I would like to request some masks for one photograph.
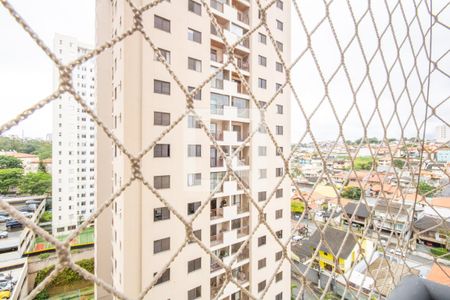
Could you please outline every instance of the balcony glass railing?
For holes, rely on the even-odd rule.
[[[211,0],[210,3],[211,7],[223,13],[224,11],[224,4],[216,0]]]

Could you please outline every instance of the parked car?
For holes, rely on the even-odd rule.
[[[25,203],[28,205],[33,205],[31,204],[38,205],[40,204],[42,200],[27,200]]]
[[[10,215],[8,213],[4,211],[0,211],[0,216],[3,216],[6,217]]]
[[[0,231],[0,239],[7,238],[8,236],[8,232],[6,231]]]
[[[7,229],[10,230],[14,228],[22,228],[23,226],[23,224],[19,222],[18,221],[13,219],[14,220],[7,221],[6,224]]]
[[[3,223],[8,221],[12,219],[8,216],[0,216],[0,223]]]
[[[390,253],[398,256],[405,257],[405,253],[404,253],[399,249],[390,249],[389,251]]]
[[[293,241],[297,242],[302,240],[304,238],[302,236],[296,235],[292,237],[292,241]]]
[[[25,206],[23,206],[18,209],[19,211],[24,212],[33,212],[35,211],[35,207],[33,207],[29,205]]]
[[[23,215],[28,218],[32,218],[33,217],[33,213],[27,212],[22,212]]]

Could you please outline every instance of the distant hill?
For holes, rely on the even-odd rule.
[[[29,138],[24,139],[15,137],[0,137],[0,150],[7,151],[14,151],[22,153],[33,154],[38,155],[41,160],[53,157],[52,156],[52,146],[51,142],[39,139],[27,139]]]

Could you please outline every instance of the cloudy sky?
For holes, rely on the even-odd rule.
[[[389,68],[396,61],[397,54],[393,31],[400,45],[407,33],[407,27],[403,19],[402,8],[408,21],[414,18],[414,1],[404,1],[401,6],[395,6],[395,1],[389,1],[391,6],[387,7],[380,1],[373,1],[372,11],[380,33],[388,24],[388,10],[392,12],[392,28],[388,29],[381,42],[382,53],[376,54],[369,68],[375,93],[380,95],[376,100],[368,80],[363,83],[356,94],[361,117],[354,108],[348,113],[343,126],[345,138],[356,139],[364,133],[363,123],[370,122],[367,128],[369,136],[382,135],[382,120],[390,137],[398,137],[401,125],[405,127],[405,136],[413,136],[416,132],[413,115],[419,123],[425,115],[423,97],[419,97],[418,103],[411,110],[410,97],[414,102],[421,91],[418,76],[425,77],[428,66],[423,50],[417,57],[417,66],[407,83],[409,94],[404,90],[405,83],[402,71],[408,73],[414,64],[412,52],[418,53],[422,40],[417,20],[410,25],[409,37],[401,48],[400,55],[404,68],[397,64],[392,68],[389,79],[384,68],[383,58]],[[6,11],[0,5],[0,125],[34,103],[53,92],[53,68],[50,61]],[[11,0],[12,4],[51,49],[55,32],[73,36],[84,42],[94,44],[95,30],[95,0],[41,0],[37,1]],[[329,85],[329,95],[319,107],[310,121],[314,136],[319,139],[334,139],[338,133],[339,127],[335,115],[342,121],[353,103],[353,94],[344,70],[340,68]],[[299,61],[292,71],[292,80],[301,104],[308,115],[314,111],[324,95],[324,87],[312,55],[309,51]],[[318,28],[312,37],[312,47],[324,79],[328,80],[340,62],[339,51],[328,22]],[[44,137],[51,132],[51,104],[6,133],[29,137]],[[330,7],[332,21],[343,49],[352,38],[354,29],[350,11],[345,1],[336,0]],[[354,40],[343,58],[355,90],[367,71],[358,42]],[[307,29],[311,31],[324,15],[325,9],[321,1],[311,0],[298,1]],[[370,16],[368,14],[361,23],[359,30],[363,48],[369,59],[376,50],[378,42]],[[433,72],[430,102],[433,106],[447,98],[450,84],[448,77],[439,72]],[[293,9],[292,16],[292,59],[296,58],[306,46],[306,35]],[[450,48],[450,34],[441,26],[435,26],[433,32],[433,57],[440,57]],[[306,123],[294,97],[292,103],[292,140],[296,142],[305,131]],[[367,1],[351,1],[354,15],[358,18],[364,14]],[[437,109],[438,114],[448,121],[450,106],[447,101]],[[429,123],[427,133],[429,137],[433,136],[435,126],[442,123],[433,117]],[[423,29],[429,25],[423,4],[419,9]],[[443,70],[450,70],[450,58],[448,54],[439,64]],[[433,1],[433,11],[439,11],[447,1]],[[450,20],[450,8],[442,13],[442,20]],[[376,105],[380,109],[372,116]],[[380,93],[387,81],[388,86]],[[398,100],[397,109],[394,99]]]

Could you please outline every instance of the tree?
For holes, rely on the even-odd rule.
[[[19,169],[23,169],[22,161],[19,159],[14,157],[8,156],[0,155],[0,169],[14,169],[18,168]]]
[[[351,199],[356,200],[360,200],[362,192],[360,187],[346,186],[341,193],[341,195],[342,197]]]
[[[395,159],[393,162],[394,167],[398,168],[399,169],[403,169],[406,163],[404,160],[399,159]]]
[[[305,209],[305,205],[303,201],[292,200],[291,203],[291,212],[294,213],[299,213],[299,214],[303,213]]]
[[[420,195],[430,197],[434,195],[436,191],[433,191],[435,188],[429,184],[425,182],[420,182],[418,185],[418,192]],[[431,192],[432,191],[434,192]]]
[[[35,173],[29,173],[24,176],[20,182],[19,189],[22,194],[38,195],[49,194],[51,193],[51,188],[52,182],[50,174],[42,172],[37,172]]]
[[[47,171],[46,167],[41,159],[40,161],[39,159],[38,172],[48,173],[47,172]]]
[[[23,169],[17,168],[13,168],[15,169],[0,169],[0,194],[6,194],[10,192],[19,185],[21,179],[23,175]]]
[[[373,158],[369,156],[370,157],[359,157],[355,158],[354,163],[354,169],[357,170],[371,170],[373,165],[374,169],[376,166],[376,162]]]
[[[38,155],[40,159],[46,159],[52,157],[52,147],[51,142],[43,140],[37,139],[26,139],[7,137],[0,137],[0,150],[9,151],[14,151],[22,153],[33,154]]]

